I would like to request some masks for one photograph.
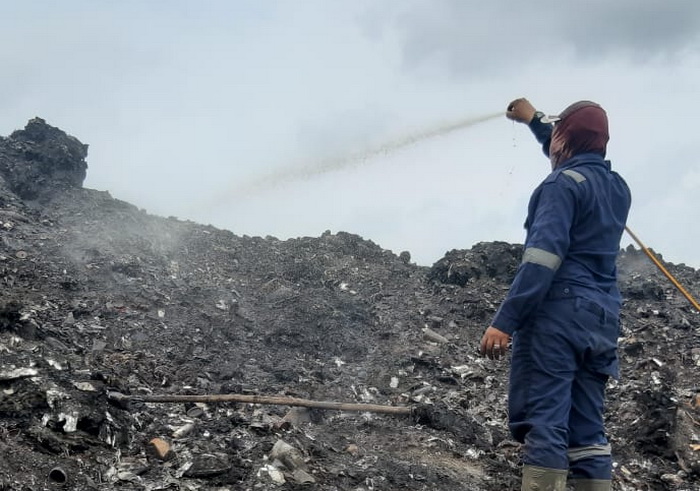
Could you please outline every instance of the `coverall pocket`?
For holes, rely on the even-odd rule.
[[[580,346],[584,348],[582,352],[582,363],[593,372],[618,378],[619,374],[619,367],[617,355],[617,340],[619,336],[619,318],[607,311],[591,300],[579,297],[575,299],[575,308],[580,314],[576,316],[580,325],[582,337]]]

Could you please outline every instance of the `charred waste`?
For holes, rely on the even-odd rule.
[[[519,261],[521,245],[485,241],[467,249],[449,251],[430,268],[412,264],[408,253],[395,254],[352,233],[338,232],[287,240],[244,236],[187,221],[154,216],[106,193],[81,187],[87,174],[87,146],[37,117],[22,130],[0,139],[0,478],[0,490],[78,489],[185,490],[514,490],[519,480],[519,449],[506,430],[507,361],[487,361],[477,355],[478,340],[506,292]],[[614,490],[700,490],[700,389],[696,378],[700,364],[700,315],[639,250],[629,247],[619,253],[620,285],[625,299],[620,344],[622,379],[609,385],[607,420],[615,461]],[[410,414],[385,414],[287,405],[213,401],[157,403],[142,400],[155,395],[216,395],[238,394],[411,408]],[[699,271],[684,265],[665,264],[690,292],[700,292]]]

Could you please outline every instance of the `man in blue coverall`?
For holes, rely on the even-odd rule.
[[[604,158],[609,137],[606,112],[598,105],[587,100],[572,104],[557,116],[545,116],[524,99],[517,99],[508,106],[506,117],[527,124],[551,161],[552,171],[532,194],[525,226],[527,233],[522,260],[506,298],[482,337],[481,354],[493,359],[503,357],[512,338],[512,355],[509,392],[509,427],[514,438],[523,444],[523,466],[522,490],[557,491],[566,489],[567,476],[576,490],[602,491],[611,489],[612,460],[603,420],[605,386],[609,376],[618,377],[617,345],[621,299],[617,284],[616,260],[631,201],[630,189]]]

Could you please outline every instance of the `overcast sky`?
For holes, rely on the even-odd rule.
[[[107,191],[154,214],[188,219],[243,234],[279,237],[318,236],[326,230],[353,232],[397,253],[407,249],[418,264],[431,265],[451,249],[465,249],[480,241],[524,242],[523,222],[530,193],[549,171],[549,164],[527,129],[501,117],[408,146],[359,159],[347,158],[455,122],[483,117],[504,110],[510,100],[524,95],[544,112],[555,113],[580,98],[597,101],[607,109],[612,132],[607,156],[633,189],[633,206],[628,225],[645,243],[671,261],[700,268],[700,164],[696,107],[700,102],[700,2],[693,0],[589,0],[584,2],[480,0],[425,0],[159,1],[29,0],[0,3],[0,134],[7,135],[37,115],[89,144],[87,187]]]

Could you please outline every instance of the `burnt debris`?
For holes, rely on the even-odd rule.
[[[105,193],[83,188],[88,147],[38,118],[0,142],[0,453],[0,489],[205,489],[434,490],[512,490],[519,481],[519,449],[506,432],[507,361],[491,362],[476,355],[480,336],[503,298],[519,261],[521,245],[486,241],[467,249],[450,251],[431,268],[411,264],[409,253],[396,254],[346,231],[287,240],[242,236],[200,224],[152,216]],[[696,490],[700,471],[700,388],[696,379],[700,364],[700,316],[637,249],[622,250],[619,259],[624,306],[620,342],[622,380],[610,384],[607,419],[615,460],[615,490]],[[411,416],[225,401],[151,403],[149,397],[209,394],[237,394],[415,408]],[[700,284],[698,271],[683,265],[666,264],[676,278],[697,296]]]
[[[87,168],[86,161],[88,146],[57,128],[49,125],[42,119],[37,117],[29,121],[23,130],[14,131],[9,137],[0,139],[0,174],[11,190],[24,200],[30,200],[65,187],[81,187],[86,176]]]

